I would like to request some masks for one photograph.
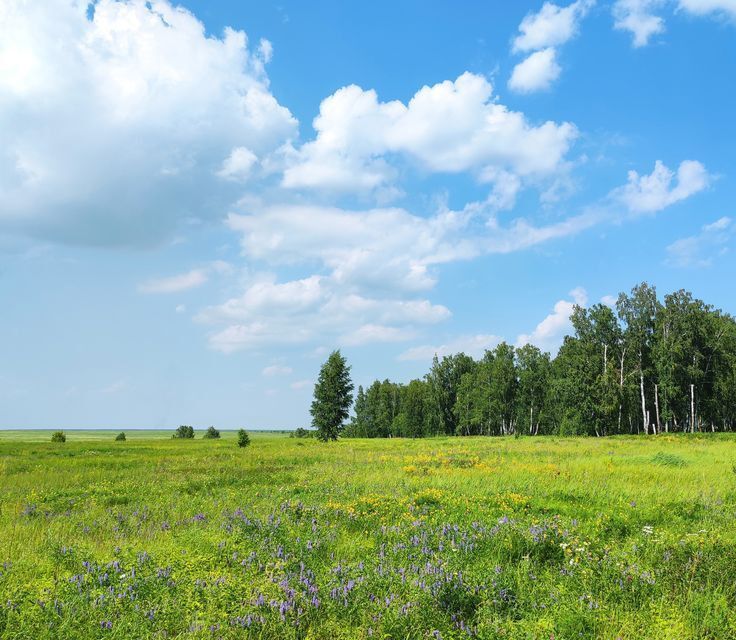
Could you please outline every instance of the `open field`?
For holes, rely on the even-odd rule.
[[[532,438],[465,438],[413,440],[343,440],[334,444],[255,433],[250,448],[238,449],[231,434],[219,441],[172,441],[167,434],[128,432],[128,442],[112,442],[115,432],[70,435],[66,444],[22,441],[22,432],[0,432],[0,638],[426,638],[663,639],[736,638],[736,439],[729,435],[594,439]]]

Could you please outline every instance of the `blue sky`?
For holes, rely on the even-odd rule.
[[[605,301],[645,279],[663,293],[682,288],[734,314],[736,186],[736,3],[732,0],[579,0],[573,3],[445,2],[145,2],[57,0],[41,3],[0,0],[0,360],[0,428],[204,426],[266,428],[306,426],[313,382],[326,353],[339,346],[351,362],[356,384],[386,377],[404,381],[424,374],[433,354],[463,350],[478,355],[502,339],[518,345],[528,341],[554,352],[568,329],[571,306]]]

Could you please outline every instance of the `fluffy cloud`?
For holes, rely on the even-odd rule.
[[[638,48],[649,44],[652,37],[665,31],[665,19],[658,13],[667,6],[675,6],[675,0],[616,0],[613,6],[614,28],[630,31],[633,36],[633,45]],[[705,16],[713,14],[717,16],[724,16],[732,20],[736,19],[736,0],[676,0],[676,9],[697,16]]]
[[[283,185],[288,188],[316,188],[335,191],[370,191],[392,183],[397,169],[386,159],[389,155],[409,160],[425,171],[453,173],[470,171],[482,180],[493,181],[499,176],[539,177],[552,174],[560,170],[564,157],[578,132],[571,123],[558,124],[550,121],[537,126],[530,124],[522,113],[512,111],[494,100],[492,86],[485,77],[466,72],[454,81],[447,81],[420,89],[407,104],[397,101],[381,103],[373,90],[366,91],[355,85],[342,88],[323,101],[314,124],[317,137],[294,152],[284,173]]]
[[[439,265],[494,253],[503,254],[527,249],[557,239],[570,237],[611,220],[620,220],[619,203],[624,202],[631,213],[654,212],[700,191],[709,179],[701,163],[687,160],[681,164],[676,176],[659,162],[650,176],[629,175],[628,183],[609,194],[603,202],[576,215],[541,225],[520,217],[501,224],[492,203],[485,201],[471,203],[458,212],[443,208],[427,216],[418,216],[400,208],[380,208],[357,211],[324,206],[289,205],[277,206],[252,204],[249,215],[230,214],[227,226],[240,234],[243,253],[250,263],[311,273],[306,276],[279,283],[274,275],[262,275],[252,279],[241,294],[199,313],[199,320],[223,327],[211,334],[211,346],[224,351],[258,348],[267,344],[307,343],[316,341],[320,334],[345,345],[403,341],[414,337],[422,327],[448,320],[451,311],[418,295],[435,287]],[[528,338],[545,346],[555,344],[557,327],[565,326],[572,302],[562,300],[552,314]]]
[[[242,294],[198,314],[201,321],[226,326],[211,335],[211,346],[224,351],[259,347],[265,344],[308,343],[321,334],[348,345],[407,340],[415,335],[418,327],[449,319],[451,311],[416,295],[435,286],[439,265],[493,253],[504,254],[526,249],[557,239],[570,237],[616,217],[617,213],[604,204],[541,226],[521,217],[501,225],[491,203],[475,202],[458,211],[443,209],[423,218],[398,207],[352,211],[334,207],[295,205],[255,207],[249,215],[231,214],[228,219],[229,228],[240,233],[243,253],[250,262],[313,271],[311,276],[278,283],[274,276],[261,276],[248,284]],[[676,184],[672,187],[673,175],[659,162],[651,176],[630,175],[628,184],[613,191],[606,202],[624,202],[632,212],[657,211],[698,191],[707,184],[707,174],[700,163],[689,161],[681,163]],[[572,303],[560,300],[554,314],[542,322],[530,336],[521,336],[549,346],[559,337],[555,330],[565,326]]]
[[[680,267],[706,267],[712,265],[714,258],[729,252],[729,243],[734,234],[733,221],[728,217],[722,217],[713,223],[704,225],[698,234],[677,240],[667,247],[667,264]]]
[[[402,361],[429,361],[436,355],[441,358],[442,356],[463,352],[476,358],[481,357],[485,350],[492,349],[503,340],[499,337],[491,334],[479,334],[475,335],[461,336],[443,344],[435,345],[423,345],[411,348],[405,351],[399,355],[398,359]]]
[[[522,21],[519,27],[520,34],[515,38],[513,45],[514,52],[526,52],[560,45],[565,43],[577,34],[580,20],[584,17],[594,4],[594,0],[579,0],[565,7],[561,7],[553,3],[545,2],[541,10],[537,13],[527,15]]]
[[[531,334],[523,334],[518,337],[516,345],[521,346],[529,343],[533,344],[544,350],[555,352],[560,345],[565,335],[570,333],[571,329],[570,317],[576,305],[584,307],[587,303],[587,293],[584,288],[579,287],[570,291],[571,300],[560,300],[555,303],[553,311],[540,322]]]
[[[658,211],[690,196],[706,188],[710,181],[710,177],[704,166],[700,162],[689,160],[681,162],[676,174],[657,159],[653,172],[648,175],[640,175],[635,171],[630,171],[628,175],[628,183],[613,192],[614,197],[626,205],[632,213],[649,213]]]
[[[665,26],[663,18],[653,13],[664,4],[663,0],[617,0],[613,6],[614,28],[629,31],[633,34],[633,46],[640,47],[647,45],[653,36],[664,32]]]
[[[276,264],[291,264],[317,261],[330,270],[335,281],[350,286],[370,286],[378,289],[389,287],[394,290],[415,291],[431,288],[436,282],[430,265],[456,259],[464,254],[470,256],[473,251],[457,234],[465,228],[467,217],[453,212],[444,212],[429,218],[415,216],[402,209],[373,209],[365,211],[347,211],[332,207],[291,205],[266,207],[251,215],[230,215],[227,222],[230,228],[241,233],[244,254],[250,258]]]
[[[582,287],[578,287],[569,292],[570,299],[562,299],[555,303],[553,311],[538,324],[532,333],[519,335],[516,341],[516,346],[522,346],[529,343],[533,344],[545,350],[554,352],[558,349],[565,335],[569,334],[572,329],[570,317],[576,305],[585,306],[588,300],[587,292]],[[439,357],[455,353],[463,352],[477,358],[481,356],[485,350],[493,348],[504,339],[491,333],[474,335],[461,336],[446,343],[438,345],[423,345],[411,348],[400,354],[398,359],[403,361],[410,360],[419,360],[426,361],[431,360],[435,353]]]
[[[203,310],[196,319],[200,322],[222,327],[210,334],[210,344],[214,349],[226,352],[272,345],[301,344],[327,337],[348,346],[354,346],[378,342],[391,342],[409,339],[415,334],[413,327],[441,322],[451,316],[447,308],[422,299],[411,300],[368,297],[348,291],[334,278],[314,275],[303,279],[280,283],[269,277],[250,283],[242,294],[223,303]]]
[[[518,217],[505,225],[500,224],[493,212],[493,206],[481,202],[468,204],[462,211],[441,210],[425,218],[399,208],[350,211],[332,207],[294,205],[264,208],[250,215],[231,214],[228,219],[229,228],[242,233],[243,253],[250,259],[264,261],[273,265],[288,265],[317,263],[327,269],[335,282],[353,290],[368,287],[372,290],[387,290],[408,293],[431,289],[436,283],[435,266],[455,261],[471,259],[487,253],[508,253],[524,249],[558,238],[574,235],[601,222],[603,216],[593,211],[540,226]]]
[[[557,47],[563,44],[577,35],[580,22],[594,4],[594,0],[579,0],[565,7],[561,7],[555,4],[546,2],[538,13],[526,15],[519,27],[520,34],[513,41],[513,53],[534,51],[515,66],[508,83],[509,89],[522,93],[528,93],[548,89],[561,73],[561,68],[557,61]]]
[[[246,181],[250,176],[254,166],[258,162],[258,157],[251,151],[245,147],[235,147],[224,161],[222,167],[216,174],[224,178],[239,181]]]
[[[550,47],[531,54],[523,61],[515,66],[509,81],[509,88],[522,93],[526,93],[548,89],[554,81],[560,76],[561,68],[556,60],[556,50]]]
[[[268,48],[265,44],[252,53],[244,33],[226,29],[221,39],[207,36],[203,26],[191,13],[164,0],[150,2],[102,0],[92,4],[71,0],[51,0],[41,3],[5,0],[0,8],[0,128],[3,132],[3,146],[0,150],[0,229],[35,234],[62,241],[93,244],[135,244],[155,242],[183,219],[219,216],[236,194],[235,180],[243,180],[257,163],[296,134],[296,121],[269,91],[264,65]]]

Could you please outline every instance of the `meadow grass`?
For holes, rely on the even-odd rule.
[[[637,639],[736,638],[736,438],[726,435],[593,438],[458,438],[415,440],[345,440],[330,444],[259,433],[248,448],[237,448],[234,433],[223,432],[223,440],[171,441],[169,433],[126,431],[127,442],[113,442],[116,431],[67,432],[67,443],[52,443],[35,433],[0,432],[0,638],[450,638]]]

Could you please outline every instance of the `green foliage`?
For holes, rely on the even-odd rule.
[[[58,430],[53,433],[51,437],[51,441],[54,442],[58,443],[62,443],[66,442],[66,435],[64,431]]]
[[[241,428],[237,434],[237,440],[238,446],[242,448],[250,445],[250,438],[246,430]]]
[[[120,433],[116,435],[115,440],[116,441],[126,441],[126,436],[124,432],[120,432]]]
[[[653,287],[644,282],[618,298],[615,310],[601,303],[585,308],[575,305],[571,318],[574,334],[566,336],[554,360],[532,344],[515,348],[503,342],[476,361],[463,353],[434,359],[426,378],[404,385],[385,380],[358,389],[354,416],[345,434],[355,437],[417,437],[435,435],[501,435],[542,434],[602,436],[627,433],[646,434],[666,432],[733,431],[736,421],[736,320],[682,290],[665,296],[662,303]]]
[[[182,425],[177,428],[175,432],[172,436],[173,439],[194,439],[194,430],[192,426],[186,425]]]
[[[221,436],[219,431],[214,426],[210,426],[203,435],[203,439],[219,439]]]
[[[427,376],[430,391],[428,395],[429,403],[428,410],[436,414],[440,432],[449,435],[457,434],[457,413],[455,409],[458,391],[463,375],[475,371],[476,364],[470,356],[460,352],[460,354],[444,356],[440,361],[435,354],[432,366]]]
[[[348,418],[352,400],[353,385],[350,376],[350,368],[338,349],[332,352],[322,367],[314,391],[314,399],[311,405],[312,424],[317,430],[317,438],[323,441],[337,440],[343,427],[344,421]]]

